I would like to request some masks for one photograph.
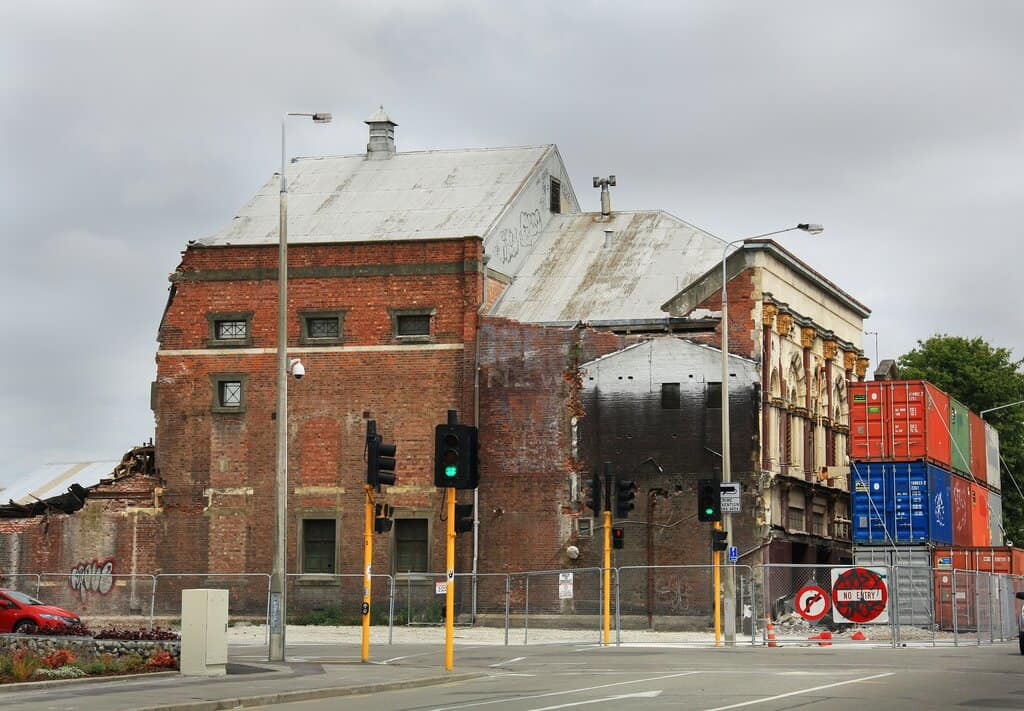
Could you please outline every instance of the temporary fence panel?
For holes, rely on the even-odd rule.
[[[512,627],[515,628],[515,618],[521,613],[524,644],[528,641],[529,627],[540,628],[580,629],[584,639],[591,641],[601,638],[604,591],[603,568],[576,568],[510,574],[510,612],[513,617]]]
[[[114,574],[105,565],[69,573],[41,573],[38,598],[44,602],[78,613],[86,623],[93,626],[110,621],[138,618],[138,625],[151,619],[156,581],[155,576],[147,574]]]
[[[714,565],[666,565],[662,566],[626,566],[619,568],[617,595],[620,629],[649,629],[661,631],[710,631],[714,624]],[[734,627],[738,638],[743,638],[752,643],[757,639],[760,626],[756,618],[759,607],[754,600],[754,570],[748,565],[730,565],[734,574],[736,595]],[[727,565],[720,567],[721,581],[726,577]]]
[[[263,573],[160,573],[155,576],[154,614],[158,617],[179,618],[181,613],[181,592],[186,589],[223,589],[228,591],[229,616],[233,619],[245,619],[259,623],[266,623],[268,611],[270,575]]]
[[[288,616],[290,624],[307,624],[362,625],[362,612],[364,575],[360,574],[288,574]],[[370,621],[371,625],[391,627],[392,622],[393,578],[388,574],[373,574],[371,578]]]
[[[40,575],[33,573],[18,574],[8,573],[0,573],[0,588],[15,590],[38,598],[39,594],[41,580]]]

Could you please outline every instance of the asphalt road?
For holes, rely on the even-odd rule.
[[[552,711],[571,708],[694,709],[709,711],[744,708],[771,711],[800,708],[816,711],[914,709],[1024,709],[1024,661],[1015,644],[954,648],[766,648],[700,649],[669,647],[601,647],[583,644],[518,647],[459,647],[454,671],[483,671],[480,677],[442,685],[280,705],[273,708],[316,709],[370,709],[374,711],[488,709],[499,711]],[[395,645],[381,662],[396,665],[444,665],[437,646]],[[318,657],[316,646],[302,649],[311,663]]]

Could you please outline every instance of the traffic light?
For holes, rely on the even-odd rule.
[[[476,427],[457,424],[438,424],[435,431],[435,486],[440,488],[475,489],[479,485],[478,432]]]
[[[598,469],[595,467],[593,471],[588,490],[586,492],[586,506],[592,510],[596,516],[602,513],[601,503],[602,495],[601,497],[602,484]]]
[[[392,517],[393,509],[392,505],[377,503],[375,507],[374,532],[378,533],[384,533],[388,532],[392,529],[393,523]]]
[[[616,518],[628,518],[629,512],[635,508],[634,501],[636,494],[636,486],[634,481],[630,480],[616,480],[616,491],[615,512]]]
[[[727,548],[727,541],[728,535],[727,531],[721,530],[712,530],[711,534],[712,540],[712,551],[725,551]]]
[[[372,420],[367,422],[367,475],[366,482],[379,492],[381,485],[394,485],[396,481],[395,471],[396,467],[396,445],[392,443],[385,443],[382,436],[376,433],[376,422]]]
[[[720,521],[722,516],[721,511],[721,494],[719,485],[715,480],[709,479],[703,479],[698,482],[698,520],[705,522],[711,522]]]
[[[624,528],[618,527],[613,527],[611,532],[612,534],[612,543],[614,549],[622,549],[624,546]]]
[[[471,532],[473,529],[473,504],[455,504],[455,532],[460,533]]]

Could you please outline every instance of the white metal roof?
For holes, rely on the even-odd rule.
[[[86,488],[96,485],[104,478],[111,478],[114,470],[122,461],[117,459],[77,463],[60,463],[46,464],[9,483],[0,495],[0,505],[4,505],[13,500],[16,504],[23,505],[61,495],[66,492],[73,482]]]
[[[535,248],[491,312],[495,315],[524,322],[552,322],[585,320],[665,318],[661,304],[721,260],[722,240],[662,211],[616,212],[606,219],[597,213],[554,216],[540,237]],[[607,238],[604,230],[613,230]]]
[[[484,236],[542,159],[555,147],[548,146],[397,153],[388,160],[368,160],[365,154],[346,156],[296,159],[287,166],[288,202],[288,242],[295,243],[385,241],[472,236]],[[278,243],[279,201],[279,177],[275,174],[225,228],[197,242],[201,245],[256,245]]]

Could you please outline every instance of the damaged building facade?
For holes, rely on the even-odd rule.
[[[451,409],[480,429],[481,485],[477,492],[459,492],[459,503],[475,503],[476,529],[456,542],[459,573],[598,567],[602,558],[598,522],[583,504],[583,483],[603,463],[638,483],[637,507],[626,523],[626,546],[616,551],[615,566],[707,564],[710,526],[696,526],[696,481],[721,476],[720,270],[724,241],[663,211],[613,211],[604,179],[601,211],[583,212],[556,146],[398,153],[394,141],[395,124],[382,110],[368,120],[372,137],[365,155],[295,159],[289,163],[289,358],[300,358],[307,374],[288,391],[288,536],[289,604],[297,609],[360,601],[366,422],[397,446],[397,482],[377,496],[394,507],[393,529],[375,537],[373,568],[428,599],[434,595],[432,574],[444,569],[443,492],[433,487],[434,429]],[[61,572],[78,560],[114,561],[116,574],[182,576],[270,572],[273,541],[276,410],[277,177],[272,177],[224,230],[188,244],[174,273],[160,329],[152,401],[156,425],[154,470],[98,486],[123,493],[122,499],[88,496],[81,511],[63,515],[61,542],[34,517],[0,530],[3,573]],[[728,256],[732,478],[742,483],[743,513],[734,518],[734,536],[747,563],[840,561],[849,557],[846,383],[866,370],[860,341],[867,309],[773,240],[745,241]],[[640,574],[628,584],[635,612],[653,613],[664,582]],[[474,596],[481,609],[503,603],[504,591],[481,586]],[[708,611],[706,589],[687,608],[699,616]],[[234,603],[259,605],[258,585]]]

